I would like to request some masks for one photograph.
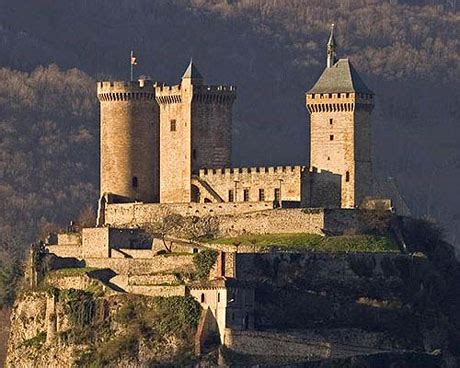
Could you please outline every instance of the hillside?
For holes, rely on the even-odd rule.
[[[0,265],[10,271],[16,253],[39,233],[63,225],[87,207],[96,204],[98,183],[98,112],[94,81],[103,78],[127,78],[129,71],[128,58],[130,49],[135,49],[139,62],[137,73],[168,82],[177,82],[191,55],[209,82],[237,84],[239,89],[234,118],[235,165],[302,164],[308,161],[308,128],[303,93],[317,78],[324,64],[324,45],[330,22],[336,22],[338,30],[339,55],[350,57],[378,96],[378,104],[374,116],[375,171],[381,176],[395,177],[414,215],[438,219],[449,230],[449,241],[457,242],[460,215],[456,191],[460,177],[459,118],[459,16],[455,1],[376,1],[226,0],[126,1],[60,2],[49,0],[26,0],[14,2],[2,0],[0,4],[0,108],[0,164],[1,242]],[[7,272],[3,278],[8,285],[16,276]]]

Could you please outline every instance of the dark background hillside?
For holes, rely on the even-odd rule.
[[[460,182],[460,106],[459,102],[460,60],[459,38],[460,20],[457,1],[335,0],[70,0],[0,0],[0,85],[0,241],[2,246],[0,254],[0,281],[10,279],[15,250],[35,239],[38,229],[43,231],[77,217],[80,211],[96,203],[98,190],[98,110],[94,81],[98,79],[127,79],[129,75],[129,49],[135,49],[139,62],[137,73],[170,83],[178,81],[192,55],[208,83],[230,83],[239,86],[234,119],[234,164],[242,165],[306,164],[308,159],[308,121],[303,94],[317,79],[325,64],[325,44],[331,22],[337,23],[340,57],[349,57],[377,96],[377,105],[373,116],[375,169],[379,176],[396,178],[413,215],[437,219],[448,230],[448,240],[458,244],[460,221],[460,198],[457,192]],[[0,295],[3,302],[9,298],[4,290]]]

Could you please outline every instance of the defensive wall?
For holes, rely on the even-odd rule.
[[[392,346],[389,342],[385,341],[382,333],[375,333],[354,329],[344,329],[327,331],[325,335],[323,333],[319,334],[314,331],[278,332],[270,331],[245,331],[233,329],[225,329],[225,346],[237,353],[259,356],[293,357],[306,358],[310,360],[332,358],[340,358],[364,354],[369,354],[392,350]]]
[[[292,201],[301,201],[302,197],[302,177],[305,167],[301,166],[279,166],[277,167],[260,167],[238,168],[212,169],[200,169],[198,173],[198,178],[208,184],[221,198],[225,202],[254,201],[273,201],[277,200]]]
[[[247,202],[227,203],[210,203],[202,204],[198,203],[176,204],[165,205],[161,204],[144,204],[140,203],[124,204],[108,204],[106,208],[106,224],[118,227],[134,227],[146,223],[159,221],[165,215],[175,213],[185,216],[219,216],[219,223],[220,235],[235,235],[247,233],[261,234],[276,233],[301,233],[324,234],[323,229],[338,235],[348,232],[357,231],[363,227],[362,211],[355,209],[314,209],[292,208],[274,208],[274,202]]]

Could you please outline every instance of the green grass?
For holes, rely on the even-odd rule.
[[[275,234],[253,235],[244,235],[232,238],[227,238],[215,239],[208,242],[217,244],[251,246],[260,249],[277,248],[283,250],[316,251],[333,252],[395,252],[399,251],[398,247],[388,237],[365,235],[359,235],[324,237],[313,234],[298,233],[294,234]]]
[[[97,268],[86,267],[84,268],[67,268],[59,269],[48,272],[47,276],[53,278],[67,277],[74,276],[78,276],[86,274],[86,273],[97,269]]]

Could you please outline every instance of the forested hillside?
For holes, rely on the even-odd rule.
[[[0,280],[11,280],[12,251],[25,246],[36,237],[37,232],[76,218],[81,210],[96,203],[98,183],[98,110],[94,81],[103,78],[126,79],[129,75],[129,50],[135,49],[139,63],[136,72],[160,81],[177,82],[191,56],[209,83],[234,83],[239,87],[234,119],[234,164],[239,165],[280,164],[306,164],[308,160],[308,119],[304,104],[304,93],[318,77],[325,63],[325,44],[331,22],[336,23],[340,57],[349,57],[378,97],[374,116],[374,152],[376,172],[383,177],[395,177],[414,215],[436,218],[448,229],[450,241],[458,243],[460,220],[460,200],[457,192],[460,182],[460,97],[458,87],[460,79],[459,18],[457,1],[337,0],[74,0],[0,0],[0,85],[0,238],[2,249],[0,256]]]

